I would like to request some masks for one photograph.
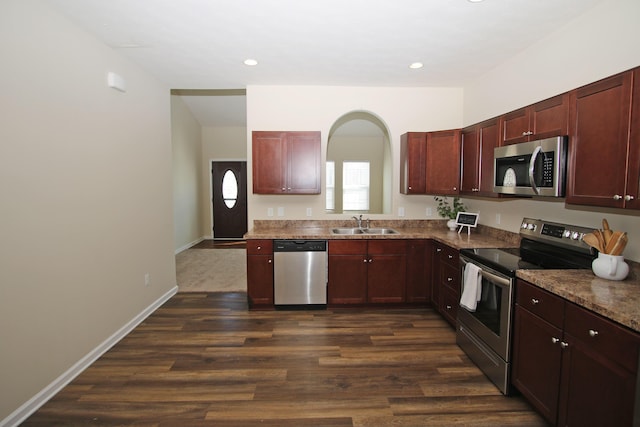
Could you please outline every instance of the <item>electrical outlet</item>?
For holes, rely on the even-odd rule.
[[[307,209],[306,207],[306,215],[307,217],[311,217],[312,215],[312,208],[308,207]]]
[[[501,214],[499,213],[497,213],[495,219],[496,224],[500,224],[501,222]]]
[[[144,278],[144,282],[145,286],[149,286],[151,282],[151,278],[149,273],[145,273]]]
[[[429,217],[433,216],[433,212],[432,208],[428,207],[426,209],[426,216]]]
[[[284,207],[278,207],[277,210],[277,216],[279,217],[283,217],[284,215]]]
[[[272,207],[269,207],[267,210],[267,216],[269,217],[273,217],[274,215],[274,211]]]
[[[405,211],[404,207],[399,207],[398,210],[398,216],[400,217],[404,217],[405,215]]]

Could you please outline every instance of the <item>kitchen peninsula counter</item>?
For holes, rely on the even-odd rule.
[[[631,267],[628,277],[621,281],[612,281],[600,278],[594,275],[591,269],[569,270],[520,270],[516,272],[517,277],[522,279],[576,304],[590,310],[640,333],[640,269],[638,264],[627,261]]]

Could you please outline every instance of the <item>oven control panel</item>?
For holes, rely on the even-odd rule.
[[[520,231],[521,237],[525,237],[534,240],[552,242],[576,249],[590,251],[589,246],[582,240],[585,234],[592,232],[592,228],[552,222],[538,219],[524,218],[521,224]]]

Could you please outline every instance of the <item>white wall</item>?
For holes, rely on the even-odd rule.
[[[570,90],[600,79],[640,65],[640,49],[637,44],[640,39],[640,0],[607,0],[598,4],[592,9],[541,41],[464,88],[464,124],[468,125],[496,116]],[[564,200],[513,200],[499,202],[492,200],[469,199],[470,210],[481,211],[479,222],[516,232],[522,218],[526,216],[590,227],[599,227],[603,218],[607,218],[612,227],[629,232],[629,244],[624,254],[626,258],[640,262],[640,212],[576,206],[565,206]],[[501,215],[501,224],[496,224],[496,213]]]
[[[170,109],[170,90],[43,4],[34,0],[5,0],[0,3],[0,50],[2,57],[0,88],[0,277],[0,420],[4,419],[164,295],[176,287],[173,238]],[[122,93],[106,87],[106,72],[115,71],[125,78],[128,92]],[[144,273],[150,273],[151,285],[144,286]]]
[[[324,189],[325,185],[323,172],[322,194],[305,196],[253,195],[251,189],[251,131],[322,131],[322,164],[325,164],[328,133],[335,121],[351,111],[367,111],[378,117],[387,127],[391,139],[393,174],[392,215],[370,215],[371,219],[396,218],[399,206],[405,209],[405,218],[426,218],[426,207],[436,205],[431,196],[406,196],[399,194],[399,166],[400,135],[409,131],[430,131],[462,127],[462,90],[458,88],[383,88],[347,87],[280,86],[248,86],[247,91],[247,143],[249,183],[249,225],[251,229],[254,219],[331,219],[350,218],[348,214],[325,214]],[[277,217],[277,207],[284,207],[284,216]],[[306,207],[312,208],[312,218],[306,217]],[[273,208],[276,216],[267,217],[268,208]]]
[[[201,155],[202,149],[202,136],[201,127],[180,96],[172,95],[171,101],[172,148],[173,176],[174,243],[176,252],[186,249],[201,240],[203,233],[202,225],[204,221],[202,212],[200,195],[206,191],[201,179],[202,171]]]
[[[202,127],[202,147],[201,164],[202,168],[201,179],[202,190],[200,207],[202,219],[201,226],[202,236],[209,239],[212,238],[212,230],[213,226],[212,219],[211,169],[210,166],[212,160],[219,161],[247,161],[247,136],[246,127]],[[252,191],[249,187],[248,191]]]

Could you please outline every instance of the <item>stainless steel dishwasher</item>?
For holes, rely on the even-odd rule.
[[[274,301],[276,306],[291,305],[327,305],[327,275],[328,265],[327,240],[274,240]]]

